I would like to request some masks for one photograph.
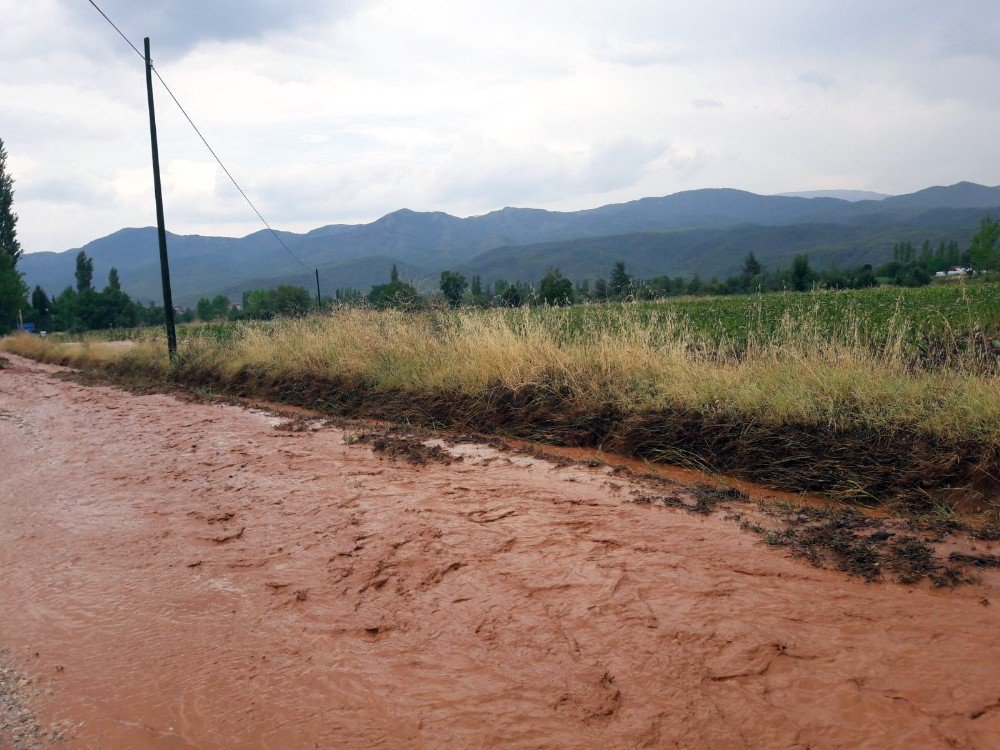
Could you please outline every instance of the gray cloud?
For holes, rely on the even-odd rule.
[[[260,38],[267,33],[294,28],[308,20],[313,25],[331,18],[347,17],[358,9],[362,0],[336,0],[319,4],[313,0],[157,0],[153,2],[136,2],[132,0],[98,0],[98,4],[138,47],[142,37],[149,36],[161,58],[182,54],[204,41],[226,42]],[[101,20],[87,2],[72,1],[78,16],[89,15]]]
[[[1000,152],[989,148],[1000,113],[1000,19],[995,0],[950,0],[947,4],[906,0],[671,0],[464,0],[97,0],[136,44],[149,34],[172,87],[268,218],[280,228],[305,229],[338,220],[369,220],[402,206],[470,215],[510,204],[570,209],[700,187],[727,186],[772,193],[792,189],[863,188],[895,193],[966,179],[996,184]],[[0,136],[5,138],[17,184],[21,239],[29,251],[70,247],[124,226],[151,223],[148,138],[141,65],[85,0],[0,0]],[[258,224],[168,100],[157,95],[170,229],[213,235],[254,231]]]

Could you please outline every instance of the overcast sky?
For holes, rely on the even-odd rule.
[[[331,223],[368,221],[400,207],[472,215],[511,205],[573,209],[702,187],[735,187],[763,193],[852,187],[896,194],[962,180],[1000,184],[1000,11],[995,0],[489,0],[330,0],[98,0],[138,47],[148,34],[159,70],[259,207],[276,227],[299,231]],[[154,225],[143,65],[86,0],[0,0],[0,130],[16,182],[20,237],[27,252],[68,249],[122,227]],[[181,233],[243,235],[260,226],[162,90],[156,90],[168,229]]]

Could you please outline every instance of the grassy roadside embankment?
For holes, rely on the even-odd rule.
[[[711,333],[675,306],[646,304],[531,310],[449,311],[410,313],[345,310],[311,318],[207,328],[184,336],[176,363],[168,365],[162,345],[146,339],[128,348],[94,342],[69,346],[25,336],[5,339],[2,348],[34,359],[102,371],[112,377],[179,384],[312,407],[329,413],[499,434],[552,443],[601,447],[608,451],[713,469],[787,489],[819,492],[867,502],[899,502],[914,506],[996,499],[1000,481],[1000,367],[996,348],[985,333],[996,321],[976,318],[968,328],[930,327],[897,311],[873,324],[863,305],[830,315],[825,295],[790,295],[796,307],[776,316],[771,294],[763,296],[755,309],[751,297],[738,335]]]

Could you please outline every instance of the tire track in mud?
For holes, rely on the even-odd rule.
[[[380,452],[336,428],[275,429],[282,420],[251,410],[80,385],[47,377],[58,369],[13,359],[0,378],[0,434],[0,565],[0,646],[45,688],[32,707],[44,722],[69,722],[65,747],[565,747],[992,747],[1000,740],[1000,647],[997,631],[996,574],[984,570],[982,583],[946,592],[925,586],[871,585],[791,559],[716,514],[633,503],[634,480],[606,469],[565,466],[472,443],[447,447],[461,462],[409,461],[393,445]],[[658,489],[683,504],[691,491],[680,486]]]

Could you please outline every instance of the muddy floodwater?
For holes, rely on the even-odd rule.
[[[605,467],[569,466],[473,443],[446,447],[457,459],[411,464],[337,428],[277,429],[280,419],[262,411],[82,385],[57,377],[58,369],[13,357],[0,375],[0,643],[21,714],[29,708],[40,730],[14,741],[0,714],[0,747],[86,748],[991,748],[1000,747],[1000,594],[996,571],[983,571],[979,583],[950,588],[867,583],[792,557],[722,516],[633,503],[630,482]],[[63,740],[46,738],[58,726]]]

